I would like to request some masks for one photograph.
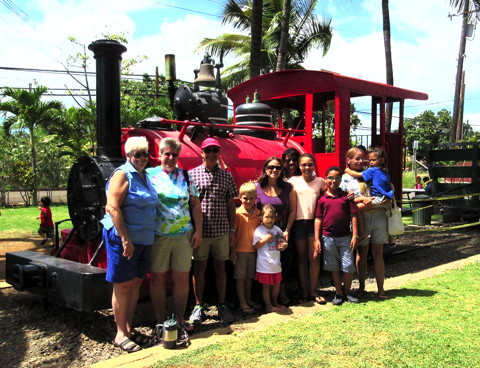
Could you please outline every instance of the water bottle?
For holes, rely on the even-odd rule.
[[[178,335],[178,324],[174,317],[172,313],[172,318],[165,321],[163,325],[163,337],[162,339],[164,348],[169,349],[174,349],[176,346]]]

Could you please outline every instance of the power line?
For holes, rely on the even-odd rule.
[[[4,6],[14,14],[20,18],[25,22],[30,24],[31,20],[30,16],[18,6],[11,0],[1,0]]]
[[[86,72],[79,70],[74,70],[70,71],[53,69],[26,68],[8,67],[4,67],[0,66],[0,70],[4,70],[16,72],[48,73],[55,74],[68,75],[68,74],[84,76],[86,74],[92,77],[96,76],[96,72]],[[145,73],[141,74],[122,74],[122,79],[141,81],[146,77],[153,79],[155,78],[155,75]],[[414,105],[404,106],[404,109],[444,104],[453,102],[453,100],[445,100],[447,101],[431,102],[422,104]],[[465,100],[479,100],[480,98],[465,98]],[[179,80],[176,82],[183,83],[189,83],[191,82]],[[56,88],[49,88],[49,90],[63,90]],[[73,88],[70,90],[83,90],[80,88]],[[358,111],[359,113],[370,114],[367,112],[363,112]],[[11,87],[19,89],[24,87]],[[6,88],[5,87],[0,87],[1,88]]]
[[[155,2],[160,5],[177,9],[187,11],[193,13],[205,15],[210,16],[217,18],[222,19],[222,16],[217,15],[203,12],[191,9],[180,7],[168,4],[162,3],[158,1]]]
[[[28,68],[6,67],[0,67],[0,70],[18,71],[27,72],[45,73],[56,74],[63,74],[84,75],[95,76],[97,72],[91,72],[87,71],[87,72],[79,70],[75,71],[75,70],[66,71],[68,70],[45,69]],[[146,76],[151,77],[155,77],[155,75],[151,75],[146,73],[144,74],[122,74],[122,76],[129,77],[142,77]]]
[[[0,70],[4,70],[16,72],[46,73],[49,74],[72,75],[77,75],[84,76],[85,74],[92,77],[96,76],[96,72],[91,72],[87,71],[87,72],[79,70],[71,70],[71,71],[51,69],[26,68],[6,67],[1,67],[0,65]],[[121,74],[122,79],[141,81],[146,77],[153,79],[155,79],[156,75],[145,73],[141,74]],[[190,83],[189,81],[177,80],[177,82],[184,83]]]

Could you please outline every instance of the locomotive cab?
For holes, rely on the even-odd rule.
[[[385,148],[388,157],[395,157],[395,160],[389,160],[388,167],[398,200],[401,200],[402,186],[402,170],[404,103],[405,99],[427,100],[427,94],[378,83],[357,79],[326,71],[286,70],[263,75],[249,80],[229,90],[228,96],[233,102],[234,108],[242,103],[245,95],[252,95],[256,92],[260,93],[262,103],[270,107],[278,119],[272,123],[278,126],[293,130],[281,133],[283,140],[289,144],[301,146],[303,152],[309,152],[315,154],[318,175],[323,176],[328,167],[336,166],[345,169],[345,154],[351,146],[362,143],[352,142],[351,131],[351,103],[355,98],[370,99],[371,110],[367,112],[371,117],[371,124],[367,146],[380,146]],[[388,103],[395,103],[398,108],[395,131],[386,132],[386,112]]]

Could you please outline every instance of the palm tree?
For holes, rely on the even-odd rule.
[[[260,76],[261,66],[261,60],[262,38],[262,26],[263,0],[253,0],[252,5],[252,11],[251,34],[251,42],[250,65],[250,77]]]
[[[388,0],[382,0],[383,29],[384,43],[385,50],[386,72],[386,80],[387,84],[392,85],[394,84],[393,71],[392,59],[391,44],[390,25],[389,10],[389,4]],[[386,110],[386,128],[387,132],[391,132],[391,126],[393,107],[392,103],[387,103]]]
[[[319,20],[313,12],[318,0],[298,0],[293,2],[289,22],[289,27],[285,68],[302,68],[301,64],[312,48],[317,47],[323,49],[323,54],[327,53],[332,37],[331,20]],[[223,85],[228,88],[246,80],[250,77],[250,58],[251,40],[249,36],[238,34],[224,34],[214,39],[204,38],[198,47],[215,56],[226,54],[230,52],[236,56],[239,61],[224,70]],[[282,28],[283,1],[277,0],[264,0],[262,24],[262,51],[260,57],[261,73],[276,71]],[[251,32],[252,22],[252,0],[228,0],[223,9],[223,23],[230,23],[237,29]]]
[[[89,107],[87,102],[87,107],[75,108],[77,107],[71,107],[62,110],[58,120],[58,123],[47,127],[47,133],[58,137],[60,141],[59,147],[61,156],[68,156],[75,157],[89,155],[95,146],[96,138],[96,132],[95,128],[96,124],[96,115],[92,111],[95,107]]]
[[[461,139],[462,126],[460,110],[461,112],[460,99],[463,70],[463,61],[465,53],[466,43],[466,29],[468,21],[475,20],[476,23],[480,18],[480,0],[450,0],[450,5],[454,7],[457,11],[462,14],[463,21],[462,24],[462,29],[460,41],[459,53],[457,63],[457,67],[455,87],[454,102],[452,117],[452,123],[450,141],[454,142]]]
[[[287,52],[287,48],[289,33],[289,25],[291,9],[291,0],[284,0],[283,5],[283,10],[281,30],[281,36],[278,50],[278,56],[276,69],[277,71],[285,69]]]
[[[37,161],[35,132],[35,128],[41,126],[45,127],[50,123],[56,120],[59,113],[63,106],[59,101],[49,101],[45,102],[41,101],[43,94],[47,91],[47,87],[43,86],[38,86],[30,91],[28,90],[6,87],[3,92],[4,96],[11,99],[0,103],[0,111],[4,111],[6,116],[3,125],[6,134],[10,134],[11,130],[15,128],[28,131],[30,143],[31,163],[33,174],[33,204],[37,205]]]

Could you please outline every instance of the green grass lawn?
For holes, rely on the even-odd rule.
[[[40,220],[36,219],[40,214],[40,210],[36,207],[19,207],[17,208],[4,208],[0,209],[1,213],[0,220],[0,232],[12,232],[16,231],[25,233],[26,232],[31,232],[32,234],[36,234],[39,227]],[[68,209],[66,205],[53,205],[51,207],[53,219],[54,222],[63,220],[69,218]],[[70,220],[60,224],[59,230],[72,227]]]
[[[403,216],[402,219],[404,224],[407,225],[412,225],[413,223],[413,217],[411,216]],[[431,221],[442,221],[443,219],[441,214],[435,214],[431,216]]]
[[[435,277],[412,283],[400,289],[390,291],[388,300],[381,302],[373,298],[364,304],[349,305],[323,310],[315,315],[301,318],[270,326],[264,330],[230,338],[221,343],[192,351],[158,363],[154,367],[355,367],[480,367],[480,328],[478,306],[480,299],[480,262]]]

